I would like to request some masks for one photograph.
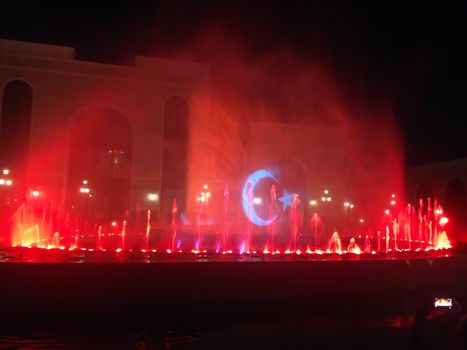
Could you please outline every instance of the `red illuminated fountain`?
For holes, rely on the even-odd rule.
[[[196,199],[197,205],[195,224],[187,223],[183,224],[177,220],[178,207],[175,197],[172,204],[170,226],[165,226],[153,221],[151,210],[147,210],[143,219],[128,212],[119,220],[113,220],[107,224],[95,222],[65,213],[43,199],[38,202],[39,193],[33,192],[26,202],[19,207],[12,217],[11,247],[3,248],[12,251],[25,250],[49,251],[79,251],[98,256],[102,252],[115,255],[116,262],[127,253],[144,253],[150,256],[177,254],[181,260],[207,255],[214,260],[225,256],[262,258],[268,260],[294,257],[308,260],[337,259],[343,256],[358,256],[362,259],[415,257],[419,254],[446,255],[452,246],[446,228],[449,220],[444,214],[441,206],[436,200],[432,203],[429,198],[425,207],[420,199],[418,210],[410,204],[398,210],[385,211],[386,221],[363,235],[356,229],[345,229],[325,232],[326,223],[316,212],[311,216],[308,227],[300,222],[301,218],[298,210],[300,202],[299,195],[292,195],[288,210],[277,198],[275,184],[269,189],[268,220],[265,229],[255,226],[253,219],[236,226],[229,222],[228,214],[230,203],[229,187],[226,183],[223,194],[224,209],[223,218],[219,224],[211,223],[208,213],[208,205],[211,195],[206,184]],[[261,201],[247,192],[246,216],[251,219],[253,207]],[[282,232],[278,229],[279,215],[286,225],[280,225]],[[394,193],[391,197],[391,204],[396,203]]]

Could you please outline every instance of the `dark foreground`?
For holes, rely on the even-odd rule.
[[[341,348],[388,349],[414,348],[427,349],[458,349],[463,347],[458,328],[467,306],[467,256],[461,248],[453,256],[421,259],[320,261],[216,261],[140,263],[0,263],[0,316],[1,326],[0,349],[66,349],[239,349]],[[434,297],[449,297],[457,300],[451,309],[433,309]]]

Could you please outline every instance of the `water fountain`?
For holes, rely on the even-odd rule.
[[[349,244],[347,248],[347,251],[355,254],[360,254],[361,252],[360,246],[356,243],[356,241],[354,237],[352,237],[349,242]]]
[[[151,224],[151,210],[147,210],[147,213],[146,218],[147,218],[146,222],[145,241],[145,250],[148,251],[149,249],[150,236]]]
[[[276,186],[273,184],[270,189],[269,198],[269,208],[268,212],[269,216],[268,217],[271,222],[268,226],[268,234],[269,236],[268,243],[265,248],[266,251],[275,251],[275,247],[276,229],[277,231],[276,222],[274,219],[277,214],[277,197]]]
[[[246,194],[247,208],[248,218],[252,218],[253,208],[253,196],[252,183],[247,181]],[[247,222],[247,232],[245,241],[243,242],[241,250],[244,252],[250,252],[250,248],[251,236],[253,228],[253,223],[250,219]]]
[[[310,228],[312,232],[312,237],[313,241],[312,245],[312,249],[315,250],[321,249],[322,245],[322,237],[323,225],[322,221],[317,212],[314,212],[310,220]]]
[[[229,218],[230,196],[230,192],[229,188],[228,183],[225,183],[224,192],[224,208],[223,215],[222,236],[222,246],[224,251],[228,250],[227,249],[227,244],[229,240]]]
[[[120,249],[122,250],[126,250],[126,232],[127,220],[123,220],[122,225],[121,234],[120,232],[121,240],[121,244]]]
[[[297,249],[298,234],[300,222],[300,218],[301,216],[299,210],[300,201],[298,193],[293,196],[292,204],[289,211],[290,225],[291,237],[289,245],[289,250],[294,251],[298,250]]]
[[[97,233],[96,250],[100,251],[103,250],[104,250],[102,242],[102,225],[100,225],[99,224]]]
[[[53,202],[29,200],[19,206],[12,218],[11,245],[35,248],[90,251],[129,251],[138,246],[141,251],[153,253],[186,252],[226,255],[245,254],[277,257],[286,254],[325,258],[325,252],[334,253],[359,252],[362,256],[375,255],[379,256],[423,252],[448,249],[452,246],[446,228],[448,220],[437,200],[418,201],[418,208],[411,205],[396,207],[386,211],[384,222],[376,223],[373,231],[362,219],[358,229],[349,225],[328,231],[324,230],[334,226],[319,215],[317,209],[313,213],[304,227],[299,194],[288,193],[272,173],[260,171],[258,178],[250,178],[245,183],[242,195],[244,214],[234,225],[230,220],[232,207],[230,186],[225,182],[223,194],[223,210],[219,210],[219,216],[216,221],[215,214],[208,215],[208,204],[211,194],[205,184],[196,197],[196,209],[193,214],[195,220],[178,221],[179,214],[186,218],[186,213],[180,213],[176,198],[172,199],[170,240],[161,235],[152,244],[150,239],[153,217],[151,209],[146,211],[145,231],[140,232],[139,222],[141,209],[138,203],[132,217],[126,209],[121,219],[106,223],[78,215],[75,211],[62,213]],[[256,182],[267,176],[274,182],[266,191],[268,195],[267,207],[262,210],[261,201],[260,187],[255,188]],[[341,243],[349,239],[349,243],[344,247]],[[280,198],[279,192],[285,193]]]
[[[328,245],[327,252],[332,253],[338,253],[338,254],[342,253],[342,249],[341,240],[338,232],[336,231],[334,231],[328,243]]]
[[[172,202],[171,217],[172,238],[171,250],[174,251],[177,247],[176,243],[177,227],[176,228],[177,220],[177,216],[178,210],[176,197],[175,199],[174,197]]]

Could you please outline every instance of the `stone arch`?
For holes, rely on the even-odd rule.
[[[133,129],[127,118],[120,113],[110,108],[101,106],[95,106],[80,111],[70,123],[68,168],[67,183],[68,203],[101,219],[121,218],[125,210],[129,209],[130,199],[131,169],[133,154]],[[92,198],[79,192],[81,187],[90,187]],[[84,185],[82,180],[87,180],[88,184]]]
[[[29,151],[31,136],[32,114],[34,94],[32,86],[26,81],[22,79],[14,79],[7,82],[4,86],[2,92],[2,105],[0,119],[0,159],[3,167],[7,167],[16,172],[15,177],[20,184],[24,184],[27,176],[27,159]]]
[[[183,97],[178,95],[169,97],[166,102],[164,107],[163,128],[162,161],[162,175],[161,182],[162,204],[162,211],[164,215],[169,213],[173,198],[177,198],[177,203],[181,212],[186,209],[186,192],[187,182],[188,160],[189,117],[189,106],[187,100]]]

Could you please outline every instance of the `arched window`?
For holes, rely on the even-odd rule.
[[[16,173],[15,178],[19,181],[23,180],[26,175],[26,164],[30,142],[33,96],[33,90],[29,84],[21,80],[15,80],[8,83],[3,89],[1,118],[0,131],[0,153],[1,165],[13,169]]]
[[[177,198],[178,208],[184,211],[186,203],[186,196],[188,153],[188,136],[189,108],[185,99],[181,97],[175,96],[169,98],[165,104],[163,124],[163,139],[162,162],[162,179],[161,183],[162,193],[162,208],[163,214],[167,214],[173,198]]]
[[[125,210],[129,208],[131,173],[131,167],[133,140],[132,127],[126,118],[113,110],[101,107],[94,107],[81,112],[72,122],[70,128],[70,143],[68,169],[68,202],[83,210],[88,210],[100,218],[104,219],[121,218]],[[90,189],[91,198],[87,193],[79,192],[81,187]],[[88,181],[84,185],[83,181]],[[92,210],[88,207],[92,206]]]

